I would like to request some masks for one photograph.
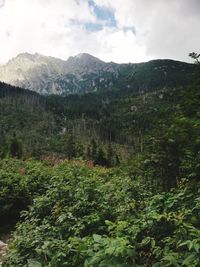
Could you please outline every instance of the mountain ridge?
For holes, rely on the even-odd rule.
[[[110,90],[116,88],[120,84],[121,88],[132,87],[134,91],[137,86],[149,88],[149,83],[150,85],[154,79],[156,74],[161,79],[168,79],[169,73],[174,72],[174,78],[178,72],[180,79],[177,85],[181,85],[181,79],[185,80],[185,75],[191,76],[193,64],[167,59],[152,60],[148,62],[136,63],[124,63],[120,64],[112,62],[105,62],[102,60],[87,53],[81,53],[75,56],[72,56],[65,60],[53,57],[45,56],[38,53],[33,54],[27,53],[22,53],[7,62],[6,64],[0,66],[0,81],[34,91],[44,95],[54,94],[59,95],[64,95],[77,93],[81,94],[89,92],[95,92],[101,90]],[[139,81],[134,83],[135,75],[139,77]],[[143,83],[148,75],[149,76],[148,80],[144,86]],[[165,86],[164,82],[161,86]]]

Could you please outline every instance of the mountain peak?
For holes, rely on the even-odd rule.
[[[94,59],[98,61],[102,61],[100,59],[88,53],[80,53],[76,55],[75,54],[74,58],[85,59]]]
[[[49,58],[49,57],[36,52],[37,53],[32,53],[24,52],[19,54],[14,58],[18,58],[16,59],[21,58],[25,59],[24,58],[32,60],[36,59],[45,58]]]
[[[179,63],[174,61],[161,61],[159,60],[147,63],[139,64],[117,64],[111,62],[107,63],[87,53],[82,53],[69,57],[67,61],[56,58],[43,55],[37,53],[31,54],[26,52],[20,54],[16,57],[10,60],[7,64],[0,66],[0,81],[32,90],[44,94],[62,94],[90,92],[94,92],[102,88],[106,90],[114,87],[114,82],[118,82],[123,72],[124,78],[118,83],[124,87],[129,87],[138,79],[141,84],[141,88],[143,88],[145,83],[149,84],[148,75],[143,75],[143,73],[150,72],[150,77],[157,80],[159,85],[166,86],[166,81],[170,80],[169,75],[173,76],[172,81],[178,70],[180,72],[181,82],[183,78],[182,74],[189,72],[189,76],[192,66],[188,64]],[[152,86],[156,86],[157,82]],[[147,85],[148,89],[151,86]],[[143,80],[141,81],[141,76]]]
[[[72,62],[76,62],[79,61],[80,63],[80,61],[86,64],[93,62],[99,62],[104,63],[103,61],[98,58],[87,53],[80,53],[74,56],[70,56],[67,61],[68,63],[68,61],[72,63]]]
[[[74,56],[76,58],[91,57],[94,57],[88,53],[80,53]]]
[[[84,74],[98,72],[98,71],[103,69],[106,65],[107,64],[103,61],[87,53],[80,53],[80,54],[73,56],[69,57],[67,61],[65,66],[68,72],[74,74],[78,75],[82,75]]]

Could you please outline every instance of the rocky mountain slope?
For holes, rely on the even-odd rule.
[[[145,63],[135,64],[117,64],[112,62],[107,63],[95,57],[85,53],[73,57],[69,57],[66,61],[56,58],[44,56],[37,53],[35,54],[23,53],[12,59],[6,64],[0,67],[0,80],[15,86],[19,86],[46,95],[50,94],[65,95],[75,93],[81,93],[93,92],[112,89],[115,88],[131,88],[135,90],[149,90],[153,87],[175,86],[185,84],[190,80],[195,65],[171,60],[156,60]]]

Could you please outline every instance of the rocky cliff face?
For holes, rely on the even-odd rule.
[[[106,63],[97,58],[86,53],[81,53],[83,54],[78,54],[77,56],[71,57],[66,61],[66,65],[65,63],[67,73],[72,73],[70,74],[78,75],[82,76],[87,74],[100,72],[104,71],[111,72],[116,72],[119,68],[119,64],[113,63]]]
[[[44,56],[39,54],[32,54],[25,53],[17,55],[17,57],[10,60],[7,64],[0,67],[0,80],[9,84],[26,88],[42,94],[59,94],[83,92],[88,90],[93,91],[97,90],[95,83],[95,78],[99,77],[101,82],[105,81],[104,75],[105,73],[112,74],[116,74],[119,67],[119,65],[114,63],[106,63],[88,54],[80,54],[74,57],[70,57],[67,61],[51,57]]]

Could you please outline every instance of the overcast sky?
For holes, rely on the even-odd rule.
[[[200,0],[0,0],[0,62],[2,63],[22,52],[39,53],[66,59],[70,56],[85,52],[89,53],[105,61],[124,62],[139,62],[157,58],[170,58],[185,61],[189,61],[188,52],[200,52]]]

